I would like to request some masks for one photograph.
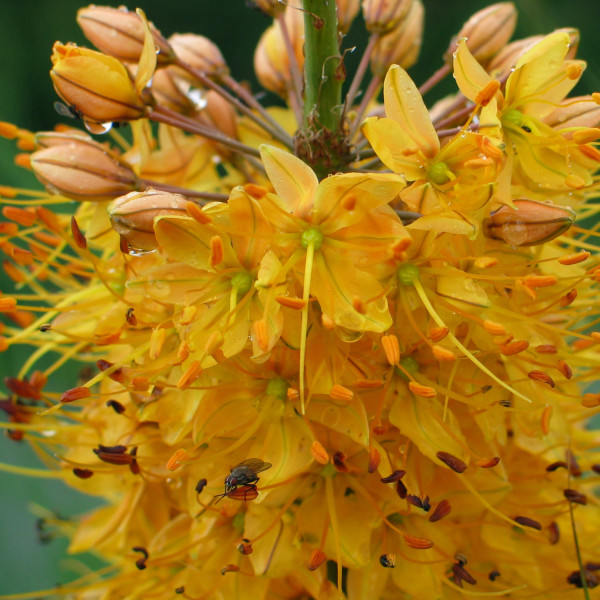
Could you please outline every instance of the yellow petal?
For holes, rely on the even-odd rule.
[[[144,41],[141,55],[139,60],[135,77],[135,86],[138,94],[145,88],[152,78],[156,67],[157,59],[157,55],[155,43],[145,14],[142,9],[138,8],[135,10],[142,22],[144,34]]]
[[[387,116],[396,121],[420,149],[426,157],[431,158],[436,155],[440,147],[439,139],[421,95],[416,86],[404,69],[397,65],[393,65],[389,70],[384,83],[384,102]]]
[[[290,212],[302,217],[306,216],[311,212],[314,197],[318,184],[318,180],[311,168],[300,159],[289,153],[276,147],[262,144],[260,148],[261,157],[270,180],[276,192]]]
[[[492,79],[470,52],[464,37],[458,41],[458,47],[454,55],[453,65],[454,73],[454,77],[460,90],[464,96],[474,102],[478,94]]]
[[[390,118],[383,118],[369,117],[363,124],[362,131],[365,136],[382,162],[394,172],[400,174],[409,181],[425,178],[426,174],[426,162],[421,154],[420,148],[409,135],[405,132],[400,124]]]

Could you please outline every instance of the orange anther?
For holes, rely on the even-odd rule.
[[[380,387],[385,384],[383,380],[378,380],[358,379],[354,385],[359,388],[366,389],[374,389]]]
[[[224,343],[224,338],[221,332],[217,330],[213,330],[210,334],[205,344],[204,350],[207,355],[211,355]]]
[[[581,75],[583,71],[582,65],[576,62],[573,62],[566,65],[565,72],[566,76],[571,80],[578,80]]]
[[[256,340],[259,346],[262,351],[266,351],[269,346],[269,338],[266,320],[264,319],[260,319],[253,322],[253,332]]]
[[[433,355],[438,361],[451,362],[457,359],[455,354],[449,349],[439,345],[434,345],[432,348]]]
[[[600,406],[600,394],[596,393],[586,393],[583,397],[581,403],[583,407],[590,408],[595,408]]]
[[[31,169],[31,155],[28,153],[20,153],[14,156],[14,161],[15,165],[27,169]]]
[[[429,540],[424,538],[420,538],[406,534],[403,534],[403,537],[408,546],[414,549],[428,549],[434,546],[433,542]]]
[[[354,398],[354,393],[349,389],[343,386],[338,384],[334,384],[331,389],[329,393],[330,398],[334,400],[339,400],[345,402],[349,402]]]
[[[61,395],[60,400],[61,403],[67,403],[75,401],[81,399],[89,397],[91,395],[91,391],[86,387],[77,387],[66,391]]]
[[[571,289],[566,295],[562,297],[560,301],[560,305],[561,307],[565,307],[569,305],[576,299],[577,295],[577,290],[575,289]]]
[[[327,558],[326,554],[320,549],[314,549],[312,552],[307,565],[308,570],[313,571],[317,570],[325,561],[326,563]]]
[[[174,471],[180,467],[183,463],[187,461],[191,458],[185,450],[180,448],[181,449],[177,449],[167,462],[166,467],[169,471]]]
[[[477,461],[476,465],[482,468],[492,468],[496,466],[500,461],[500,457],[496,456],[495,457],[480,459],[482,460]]]
[[[349,193],[344,196],[341,202],[342,207],[346,210],[350,211],[354,210],[354,209],[356,205],[357,199],[355,195],[351,193]]]
[[[153,330],[151,334],[150,340],[149,357],[153,360],[159,357],[163,347],[166,337],[167,332],[165,328],[159,328]]]
[[[571,379],[573,375],[573,373],[570,367],[564,360],[560,359],[559,359],[557,363],[557,368],[566,379]]]
[[[487,105],[493,98],[499,89],[500,87],[500,83],[497,79],[493,79],[486,84],[483,89],[478,92],[475,99],[476,104],[483,106],[487,106]]]
[[[57,233],[62,231],[59,217],[54,213],[45,207],[41,206],[36,208],[36,214],[38,219],[43,222],[46,227],[51,231]]]
[[[185,206],[186,213],[193,218],[199,223],[204,225],[209,224],[212,220],[210,216],[205,213],[199,205],[194,202],[190,201]]]
[[[17,135],[19,130],[17,126],[11,123],[2,121],[0,124],[0,136],[1,136],[7,139],[14,139]]]
[[[536,352],[542,354],[556,354],[558,350],[556,346],[552,344],[541,344],[543,345],[538,345],[535,349]]]
[[[553,285],[558,281],[556,276],[552,275],[530,275],[523,278],[523,284],[528,287],[531,288],[545,287]]]
[[[381,343],[385,353],[387,360],[390,365],[396,365],[400,360],[400,352],[398,339],[396,335],[390,334],[392,335],[385,335],[381,337]]]
[[[434,326],[429,328],[428,333],[428,337],[435,343],[439,342],[446,337],[450,330],[446,327],[442,327]]]
[[[435,389],[428,386],[423,385],[413,381],[410,381],[408,386],[412,393],[419,397],[430,398],[437,396],[437,393]]]
[[[290,401],[296,401],[300,398],[300,394],[298,390],[294,388],[290,387],[288,387],[286,395],[287,395],[287,399]]]
[[[594,127],[590,127],[576,131],[574,131],[572,137],[573,141],[578,144],[587,144],[595,141],[600,138],[600,128]]]
[[[499,335],[505,335],[506,331],[505,326],[501,324],[490,320],[484,320],[482,324],[485,330],[492,335],[496,336]]]
[[[140,376],[134,376],[131,381],[131,385],[134,391],[143,392],[147,391],[150,386],[150,382],[146,377]]]
[[[322,443],[316,440],[311,444],[311,453],[316,462],[324,465],[329,463],[330,459],[328,453]]]
[[[600,332],[592,332],[591,331],[590,336],[596,342],[600,342]]]
[[[221,236],[216,235],[211,238],[210,243],[210,254],[209,261],[211,266],[214,267],[218,265],[223,261],[224,255],[224,249],[223,242]]]
[[[303,299],[296,297],[278,296],[274,299],[281,305],[294,310],[301,310],[307,304]]]
[[[379,452],[376,448],[371,448],[369,453],[369,457],[368,472],[372,473],[376,472],[379,466],[381,460],[381,456]]]
[[[358,297],[354,297],[352,301],[352,303],[354,310],[360,314],[365,314],[366,310],[364,306],[364,303],[362,299]]]
[[[508,356],[514,355],[519,353],[525,350],[529,347],[529,342],[526,340],[516,340],[500,346],[500,351],[503,355]]]
[[[33,225],[36,219],[36,215],[34,211],[11,206],[4,206],[2,209],[2,213],[4,217],[17,223],[25,227],[29,227]]]
[[[533,370],[527,373],[529,378],[546,384],[553,388],[555,387],[555,384],[551,377],[542,371],[538,370]]]
[[[541,427],[544,434],[547,435],[550,430],[550,421],[552,414],[552,406],[546,406],[542,412],[541,423]]]
[[[252,183],[248,183],[243,186],[245,191],[252,197],[256,199],[261,199],[269,192],[263,187]]]
[[[193,305],[190,305],[185,307],[181,315],[179,323],[182,325],[187,325],[193,322],[197,312],[197,306]]]
[[[203,370],[201,364],[199,360],[194,360],[180,378],[175,386],[180,389],[184,389],[188,387],[201,375]]]

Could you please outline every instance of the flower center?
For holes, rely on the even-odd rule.
[[[241,271],[234,275],[231,279],[231,283],[232,287],[237,289],[239,294],[244,294],[249,291],[252,285],[252,277],[247,272]]]
[[[301,246],[305,249],[312,245],[315,250],[317,250],[321,247],[323,239],[323,235],[320,231],[315,228],[311,228],[304,231],[301,235]]]
[[[437,185],[442,185],[448,182],[452,178],[452,173],[445,162],[441,161],[435,161],[429,168],[427,174],[430,181]]]

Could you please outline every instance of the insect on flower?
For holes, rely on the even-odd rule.
[[[251,490],[257,493],[256,484],[259,480],[258,473],[270,468],[272,464],[257,458],[250,458],[243,461],[231,469],[229,474],[224,481],[225,488],[224,493],[214,497],[220,499],[235,492],[238,486],[248,486],[247,492]],[[246,492],[244,495],[244,502],[246,499]]]

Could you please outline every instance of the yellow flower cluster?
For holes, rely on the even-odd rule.
[[[5,380],[9,395],[0,402],[10,437],[29,441],[55,475],[69,485],[105,499],[105,505],[73,523],[55,523],[70,539],[69,552],[96,551],[108,564],[103,570],[35,596],[68,596],[84,600],[158,598],[208,599],[425,600],[471,597],[584,598],[600,581],[598,433],[586,424],[600,409],[600,395],[586,389],[600,370],[596,205],[600,110],[596,95],[567,98],[586,65],[575,57],[574,31],[508,43],[516,20],[512,3],[495,4],[474,15],[452,43],[443,67],[419,89],[407,73],[421,46],[422,1],[337,1],[338,44],[361,7],[371,38],[339,113],[339,131],[320,126],[324,104],[305,107],[302,45],[305,28],[327,29],[320,16],[272,1],[255,1],[274,20],[259,44],[254,63],[262,83],[286,99],[290,108],[265,108],[229,74],[219,50],[206,38],[189,34],[164,38],[142,13],[91,5],[77,15],[85,34],[102,52],[56,43],[51,76],[66,109],[93,133],[110,132],[111,144],[70,127],[34,134],[3,123],[0,131],[31,153],[18,157],[46,187],[46,193],[3,189],[0,246],[15,293],[0,296],[0,351],[25,343],[33,350],[19,371]],[[428,109],[422,94],[451,71],[460,91]],[[75,362],[85,367],[70,389],[57,389],[52,376]],[[50,206],[75,199],[74,214]],[[373,78],[359,94],[369,64]],[[128,122],[128,133],[111,125]]]

